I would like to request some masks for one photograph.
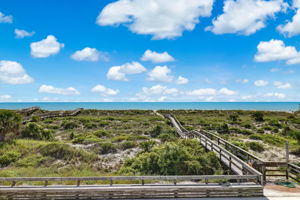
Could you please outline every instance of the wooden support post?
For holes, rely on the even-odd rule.
[[[205,184],[208,184],[208,179],[206,178],[205,180]]]
[[[142,185],[144,185],[144,179],[142,179]]]
[[[231,171],[232,165],[232,159],[230,155],[229,160],[229,167]]]
[[[81,186],[80,185],[80,180],[77,180],[77,187]]]
[[[175,180],[173,181],[174,185],[177,185],[177,180]]]
[[[219,153],[220,161],[222,157],[222,149],[220,147]]]
[[[47,187],[48,185],[48,181],[47,179],[44,183],[44,187]]]
[[[110,186],[114,185],[113,184],[113,181],[111,177],[110,179]]]
[[[14,187],[16,185],[16,181],[12,181],[11,187]]]

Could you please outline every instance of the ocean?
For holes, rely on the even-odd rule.
[[[22,102],[16,102],[10,103],[4,102],[0,104],[0,109],[19,109],[31,107],[38,106],[46,110],[70,110],[78,108],[91,109],[114,110],[126,110],[130,109],[149,110],[156,110],[163,109],[172,110],[185,109],[208,110],[259,110],[282,111],[286,111],[290,112],[299,110],[299,106],[300,102],[30,102],[26,103]]]

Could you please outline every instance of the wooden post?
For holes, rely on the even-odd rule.
[[[12,181],[11,187],[14,187],[16,185],[16,181]]]
[[[77,180],[77,187],[81,186],[80,185],[80,180]]]
[[[44,187],[47,187],[48,183],[48,180],[46,180],[44,184]]]

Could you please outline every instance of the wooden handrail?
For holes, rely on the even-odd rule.
[[[170,181],[175,181],[173,180],[182,181],[203,180],[207,179],[212,180],[220,179],[231,180],[244,180],[253,179],[257,178],[257,175],[242,175],[244,176],[238,175],[192,175],[190,176],[107,176],[85,177],[0,177],[0,181],[9,181],[7,182],[16,181],[22,181],[26,182],[39,181],[78,181],[76,180],[85,181],[107,181],[111,180],[115,181],[120,180],[134,181],[141,180],[149,180]]]

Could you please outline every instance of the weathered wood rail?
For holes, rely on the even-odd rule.
[[[219,151],[223,148],[236,156],[246,163],[252,168],[260,172],[263,176],[263,181],[266,182],[266,177],[284,177],[287,179],[291,178],[295,181],[300,183],[300,167],[290,163],[286,162],[273,162],[265,161],[252,154],[229,142],[213,133],[204,130],[194,131],[190,131],[186,130],[176,118],[169,114],[165,117],[169,118],[172,123],[181,137],[191,137],[191,135],[197,135],[200,139],[204,136],[212,141],[208,143],[214,142],[219,145]],[[207,140],[206,138],[204,144],[206,149],[215,151],[215,148],[207,148]],[[230,166],[231,169],[236,173],[237,173],[235,169]],[[221,152],[218,152],[220,156]],[[224,160],[221,161],[224,163]],[[203,146],[203,141],[202,144]]]
[[[60,117],[69,117],[78,115],[83,109],[84,108],[80,108],[70,111],[55,111],[47,113],[35,115],[33,115],[39,117],[41,119],[53,118]],[[24,117],[25,121],[23,121],[23,125],[24,124],[31,121],[32,116]]]
[[[0,178],[0,182],[5,183],[9,182],[12,185],[0,187],[0,198],[9,199],[104,199],[111,198],[115,199],[152,198],[176,198],[193,197],[197,198],[202,197],[244,197],[263,196],[263,191],[262,186],[257,184],[249,183],[251,180],[256,179],[256,175],[237,176],[239,175],[223,175],[219,176],[215,175],[204,175],[202,176],[132,176],[98,177],[44,177],[10,178]],[[43,186],[20,185],[20,182],[44,182]],[[63,182],[65,181],[73,181],[75,185],[49,185],[54,182]],[[89,185],[85,184],[80,184],[86,181],[106,181],[107,183]],[[233,181],[240,180],[240,183],[222,184],[216,183],[221,181]],[[120,181],[127,181],[126,184],[119,184]],[[185,181],[191,181],[188,183]]]
[[[41,108],[36,106],[28,108],[26,108],[18,110],[16,112],[23,115],[29,115],[39,110],[41,110]]]

